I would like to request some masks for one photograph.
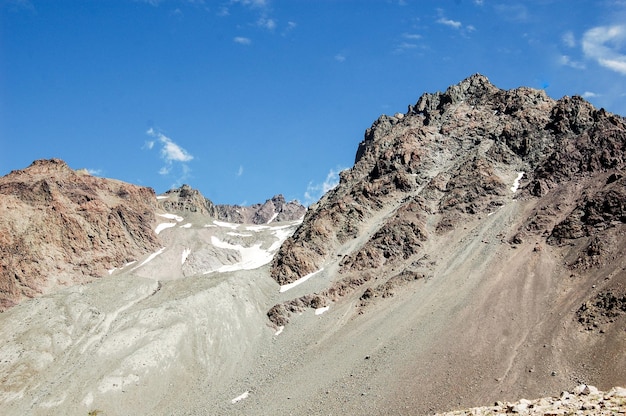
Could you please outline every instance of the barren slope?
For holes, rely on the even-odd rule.
[[[596,109],[578,97],[553,100],[540,91],[524,88],[502,91],[477,74],[441,93],[425,94],[404,114],[380,117],[368,131],[357,152],[355,167],[341,174],[341,184],[308,210],[302,224],[237,225],[216,221],[197,211],[160,212],[154,223],[164,247],[113,273],[112,277],[25,302],[0,315],[0,370],[0,411],[4,414],[85,414],[99,409],[103,414],[228,415],[426,414],[519,399],[555,396],[584,382],[608,391],[613,386],[626,384],[626,306],[625,169],[626,126],[623,118]]]

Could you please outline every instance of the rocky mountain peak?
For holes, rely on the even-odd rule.
[[[106,274],[107,270],[118,267],[158,248],[158,240],[152,228],[156,206],[155,194],[152,189],[128,184],[118,181],[94,177],[80,171],[73,171],[62,159],[37,160],[24,170],[14,171],[0,179],[0,311],[15,304],[23,298],[33,297],[53,290],[59,286],[88,281]]]
[[[406,114],[383,115],[365,132],[364,139],[359,145],[353,167],[342,173],[340,184],[310,209],[301,227],[283,245],[272,264],[272,275],[282,285],[324,268],[331,267],[338,255],[344,260],[335,267],[350,281],[356,272],[374,271],[378,275],[393,275],[392,270],[428,274],[417,259],[425,253],[420,248],[433,238],[451,233],[473,218],[490,215],[516,198],[528,197],[547,198],[545,202],[533,201],[543,207],[521,227],[513,241],[523,241],[525,235],[557,235],[543,243],[559,244],[560,236],[592,236],[590,224],[599,221],[607,228],[610,221],[624,222],[615,201],[626,196],[617,183],[625,176],[626,126],[623,118],[597,109],[580,97],[564,97],[557,101],[547,96],[544,91],[523,87],[503,91],[490,83],[486,77],[476,74],[449,88],[443,93],[424,94]],[[556,191],[567,196],[567,203],[550,200]],[[588,183],[585,191],[574,183]],[[616,178],[612,185],[607,182],[609,174]],[[593,215],[602,210],[602,220]]]

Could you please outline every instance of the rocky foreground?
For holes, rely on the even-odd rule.
[[[494,406],[476,407],[471,409],[440,413],[436,416],[458,416],[465,415],[480,416],[509,414],[554,416],[563,415],[621,415],[626,414],[626,388],[616,387],[607,392],[599,391],[596,387],[588,385],[579,385],[571,392],[563,391],[559,397],[545,398],[534,400],[523,399],[512,403],[496,402]]]

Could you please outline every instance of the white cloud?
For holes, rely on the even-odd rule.
[[[263,8],[268,6],[270,1],[266,0],[233,0],[233,3],[239,3],[245,6],[248,6],[256,8]]]
[[[180,182],[188,176],[191,170],[186,163],[194,159],[194,157],[183,148],[162,133],[151,128],[146,131],[147,135],[158,140],[155,141],[150,141],[145,144],[148,149],[152,149],[157,142],[161,145],[160,156],[165,163],[158,172],[161,175],[169,175],[172,170],[175,163],[181,163],[182,176],[176,182]]]
[[[262,17],[257,21],[257,25],[262,28],[272,31],[276,28],[276,22],[274,19],[263,17]]]
[[[585,65],[582,63],[577,61],[573,61],[569,56],[565,55],[561,55],[559,58],[559,63],[564,66],[568,66],[575,69],[585,69]]]
[[[336,187],[339,183],[339,173],[344,169],[339,168],[337,169],[331,169],[328,173],[324,182],[315,184],[312,181],[308,184],[307,189],[304,194],[305,205],[309,205],[317,201],[327,192]]]
[[[601,95],[596,93],[588,91],[585,91],[582,95],[582,97],[587,98],[591,98],[598,97]]]
[[[233,41],[236,43],[243,45],[249,45],[252,43],[251,39],[250,39],[246,37],[238,37],[240,36],[233,38]]]
[[[482,6],[484,4],[484,0],[474,0],[474,4],[479,5],[477,6]]]
[[[451,27],[456,29],[460,29],[462,26],[462,22],[453,20],[442,17],[436,21],[437,23]]]
[[[345,62],[346,58],[345,55],[341,54],[336,54],[334,57],[334,59],[338,62]]]
[[[572,48],[576,46],[576,41],[574,36],[572,32],[568,31],[569,32],[565,32],[562,36],[562,40],[564,44],[568,47]]]
[[[594,60],[600,65],[613,71],[626,75],[626,55],[620,50],[626,40],[626,25],[616,25],[612,26],[601,26],[593,28],[584,33],[582,41],[582,48],[583,52],[587,58]]]
[[[244,171],[244,169],[242,165],[240,165],[238,170],[237,172],[237,176],[239,177],[243,175]]]

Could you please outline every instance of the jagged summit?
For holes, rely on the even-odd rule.
[[[216,219],[233,223],[266,224],[272,222],[294,221],[300,219],[307,209],[297,201],[287,202],[283,195],[277,195],[267,200],[262,204],[255,204],[248,206],[214,204],[213,202],[206,198],[197,190],[184,183],[180,188],[170,190],[158,197],[160,206],[167,211],[178,212],[198,213],[208,215]]]

